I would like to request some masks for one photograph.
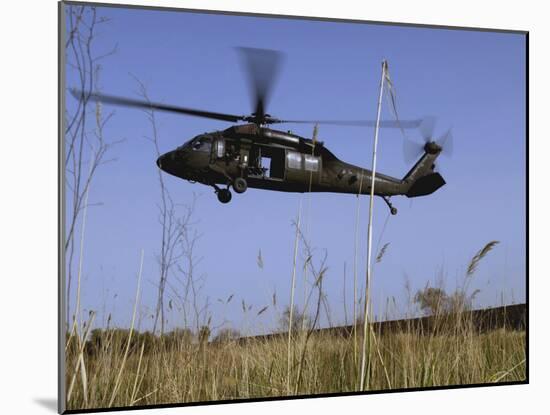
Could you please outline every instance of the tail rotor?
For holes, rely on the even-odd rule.
[[[413,141],[405,138],[403,142],[403,153],[405,161],[409,164],[418,159],[424,152],[433,153],[441,152],[443,154],[449,157],[453,154],[453,137],[451,129],[449,129],[442,135],[438,139],[434,138],[434,134],[436,123],[436,118],[432,116],[425,116],[418,128],[422,137],[422,142]]]

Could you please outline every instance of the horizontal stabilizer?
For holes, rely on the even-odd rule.
[[[409,189],[407,193],[407,197],[414,197],[427,195],[433,193],[441,187],[446,183],[442,176],[436,172],[421,177],[414,182]]]

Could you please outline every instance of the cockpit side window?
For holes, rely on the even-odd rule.
[[[211,151],[211,147],[212,141],[211,137],[200,137],[196,139],[191,143],[191,147],[194,151],[207,152],[209,153]]]

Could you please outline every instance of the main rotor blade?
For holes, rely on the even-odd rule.
[[[268,119],[268,123],[277,123],[300,124],[318,124],[333,125],[348,126],[371,127],[376,127],[376,121],[372,120],[288,120]],[[389,120],[380,120],[380,128],[397,128],[410,129],[419,127],[423,121],[419,119],[420,120],[403,120],[399,121]]]
[[[426,143],[433,140],[433,136],[435,128],[436,121],[437,121],[435,117],[431,116],[424,116],[421,123],[419,126],[419,129],[421,134],[423,138]]]
[[[244,116],[212,112],[160,103],[110,95],[93,93],[89,95],[89,99],[93,101],[97,101],[108,104],[127,107],[149,109],[187,115],[200,117],[232,122],[242,121],[247,118]],[[84,95],[82,91],[75,89],[71,89],[70,92],[76,99],[83,99]]]
[[[281,67],[283,56],[281,52],[273,50],[244,47],[238,47],[244,69],[249,82],[253,111],[258,119],[262,120],[266,114],[267,105],[274,84]]]

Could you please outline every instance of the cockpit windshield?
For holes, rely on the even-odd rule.
[[[209,152],[211,151],[211,147],[212,139],[210,136],[198,136],[188,141],[179,147],[178,146],[178,150],[185,150],[190,149],[194,151]]]
[[[200,136],[191,141],[191,148],[195,151],[206,152],[210,152],[211,150],[212,138],[209,136]]]
[[[177,146],[177,150],[185,150],[189,148],[190,148],[192,140],[190,140],[186,142],[182,145],[178,147]]]

